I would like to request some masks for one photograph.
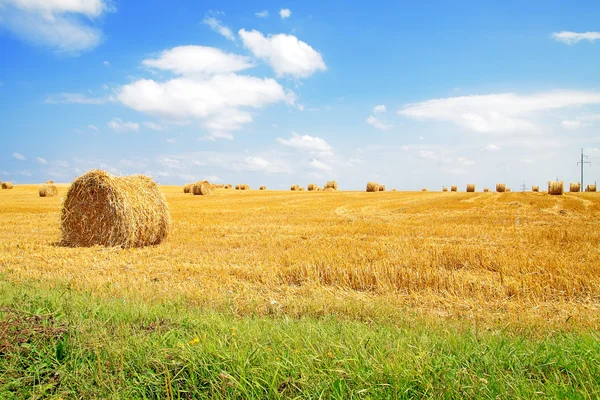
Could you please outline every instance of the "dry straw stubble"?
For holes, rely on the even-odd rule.
[[[77,247],[100,246],[129,248],[160,244],[167,236],[171,225],[168,205],[158,186],[151,178],[141,175],[118,177],[100,170],[93,170],[76,179],[68,190],[62,209],[61,227],[63,245]]]

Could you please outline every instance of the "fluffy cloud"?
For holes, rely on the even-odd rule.
[[[76,54],[82,51],[94,48],[102,41],[102,32],[93,25],[93,20],[108,11],[112,11],[108,1],[102,0],[1,0],[0,5],[0,24],[24,41],[49,47],[59,53]]]
[[[600,39],[600,32],[586,32],[580,33],[568,31],[563,31],[561,32],[553,33],[551,37],[558,41],[566,44],[571,45],[575,44],[583,40],[587,40],[588,41],[593,42]]]
[[[311,153],[317,153],[323,155],[332,155],[333,153],[332,147],[323,139],[318,137],[314,137],[309,135],[299,135],[292,131],[292,135],[289,139],[277,138],[276,140],[277,142],[286,146],[295,148],[297,150],[307,151]]]
[[[570,130],[576,130],[582,127],[583,125],[581,121],[577,120],[564,120],[561,122],[561,126],[565,129]]]
[[[434,120],[451,122],[467,130],[482,133],[514,133],[533,132],[539,130],[533,119],[541,112],[587,105],[600,104],[600,93],[580,91],[556,91],[531,95],[520,95],[512,93],[468,96],[435,99],[408,105],[398,111],[399,115],[420,120]]]
[[[285,19],[290,17],[291,15],[291,11],[288,9],[281,9],[279,12],[281,19]]]
[[[366,120],[367,123],[373,126],[378,129],[382,130],[386,130],[391,128],[394,126],[383,122],[374,116],[370,115]]]
[[[264,11],[257,12],[256,11],[255,16],[260,18],[264,18],[268,17],[269,13],[267,10],[262,10]]]
[[[118,118],[114,118],[106,125],[113,130],[118,133],[123,133],[133,131],[139,131],[139,125],[138,123],[123,121],[122,119]]]
[[[256,30],[248,31],[241,29],[239,34],[244,44],[256,57],[264,60],[272,67],[278,76],[282,76],[287,75],[299,78],[304,78],[309,76],[319,70],[326,70],[326,66],[320,53],[314,50],[311,46],[292,35],[281,34],[265,36]]]
[[[235,38],[231,29],[227,27],[222,25],[220,21],[213,17],[208,17],[208,16],[204,18],[203,23],[207,25],[214,31],[225,37],[227,40],[235,41]]]
[[[378,105],[373,108],[373,112],[376,113],[386,112],[387,110],[386,106],[384,105]]]
[[[46,159],[40,157],[36,157],[36,161],[41,164],[46,165],[48,163]]]
[[[18,160],[24,161],[25,159],[26,161],[26,157],[23,155],[19,153],[14,152],[13,154],[12,152],[12,157]]]
[[[216,48],[201,46],[179,46],[163,51],[158,58],[142,60],[142,64],[147,67],[163,70],[167,70],[177,74],[190,77],[197,76],[201,77],[218,74],[225,74],[244,70],[253,67],[253,65],[248,57],[238,55],[224,52]]]

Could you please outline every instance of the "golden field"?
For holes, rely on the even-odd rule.
[[[59,197],[39,198],[37,185],[26,185],[0,191],[0,279],[17,283],[35,281],[43,287],[56,287],[129,301],[172,302],[246,315],[278,314],[292,317],[333,315],[360,320],[394,319],[412,315],[437,319],[478,321],[505,326],[536,325],[600,328],[600,193],[567,193],[560,197],[542,193],[367,192],[314,192],[214,190],[210,196],[185,195],[181,187],[161,187],[169,203],[172,225],[167,241],[157,246],[137,249],[95,248],[69,248],[60,246],[60,206],[68,186],[59,184]]]

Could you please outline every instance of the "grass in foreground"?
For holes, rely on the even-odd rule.
[[[600,394],[600,336],[594,331],[555,331],[542,336],[524,330],[517,332],[498,329],[480,331],[464,325],[444,325],[440,320],[400,320],[393,324],[375,324],[330,318],[244,317],[189,308],[172,300],[155,304],[127,301],[123,298],[103,299],[63,287],[42,292],[36,284],[19,285],[0,278],[0,398],[153,398],[157,399],[196,398],[415,398],[598,398]]]

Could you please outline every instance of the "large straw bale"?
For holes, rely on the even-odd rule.
[[[378,183],[374,182],[368,182],[366,186],[366,191],[369,192],[377,192],[379,191],[379,187]]]
[[[1,185],[2,189],[12,189],[13,187],[13,186],[12,182],[3,182]]]
[[[53,197],[58,195],[58,190],[55,185],[48,184],[44,184],[46,185],[42,185],[39,189],[39,196],[42,197]]]
[[[192,193],[195,195],[204,195],[202,196],[209,195],[211,192],[211,185],[208,181],[204,180],[205,181],[199,181],[195,183],[192,187]]]
[[[298,184],[293,184],[292,186],[291,184],[290,190],[293,191],[299,191],[300,187]]]
[[[502,193],[506,191],[506,184],[504,183],[499,183],[497,184],[496,185],[496,192]]]
[[[185,184],[183,188],[183,192],[188,194],[191,193],[193,184]]]
[[[325,188],[330,188],[336,190],[338,190],[338,185],[337,181],[328,181],[324,187]]]
[[[466,191],[469,192],[475,192],[475,184],[467,184]]]
[[[307,189],[309,191],[316,191],[318,187],[317,184],[311,183],[312,184],[308,184]]]
[[[539,186],[535,185],[533,186],[532,187],[532,192],[539,192]]]
[[[457,192],[457,187],[456,185],[452,185],[451,187],[451,191],[453,192]]]
[[[385,192],[386,190],[386,186],[384,185],[379,185],[379,189],[377,189],[381,192]]]
[[[580,184],[578,183],[570,182],[569,189],[570,192],[580,192]]]
[[[549,181],[548,184],[548,193],[551,195],[562,195],[564,191],[564,185],[563,181]]]
[[[259,190],[266,190],[266,186],[262,185],[264,186],[260,186]]]
[[[74,247],[99,245],[113,247],[139,247],[158,244],[166,238],[170,228],[170,216],[167,202],[154,181],[147,176],[137,175],[117,177],[100,170],[93,170],[76,179],[68,190],[62,209],[61,227],[63,244]]]
[[[593,184],[588,184],[586,187],[586,191],[589,192],[596,192],[596,185],[595,183]]]

